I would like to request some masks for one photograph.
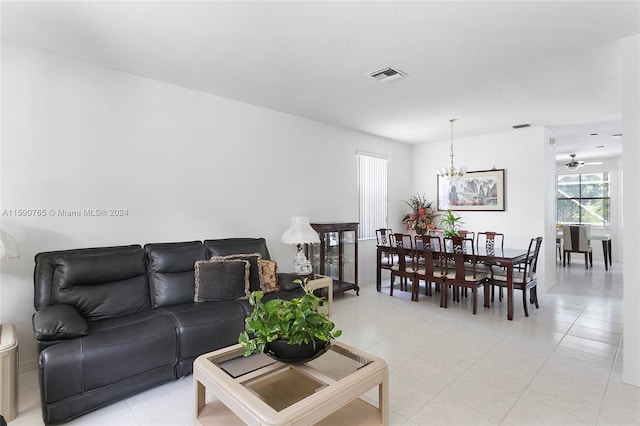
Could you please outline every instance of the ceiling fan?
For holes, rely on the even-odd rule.
[[[571,160],[569,163],[564,163],[568,170],[575,170],[585,165],[599,165],[603,163],[601,162],[591,162],[579,161],[575,160],[576,154],[570,154]]]

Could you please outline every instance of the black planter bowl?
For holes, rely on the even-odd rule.
[[[304,363],[316,358],[326,352],[330,346],[330,341],[315,341],[315,347],[313,342],[307,343],[303,343],[299,345],[294,344],[292,345],[285,340],[278,340],[266,343],[264,350],[264,353],[272,358],[284,363]]]

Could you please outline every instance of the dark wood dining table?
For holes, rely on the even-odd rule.
[[[514,306],[513,281],[513,274],[514,266],[525,262],[528,252],[526,248],[522,249],[518,248],[496,248],[493,253],[488,253],[485,247],[479,247],[475,254],[478,261],[488,264],[503,266],[507,272],[507,284],[506,288],[507,294],[507,320],[513,320]],[[376,285],[377,292],[381,291],[382,261],[383,256],[392,252],[394,248],[387,246],[377,246]],[[484,306],[490,308],[490,301],[485,296]]]

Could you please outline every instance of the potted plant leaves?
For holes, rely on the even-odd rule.
[[[248,356],[254,353],[264,353],[285,362],[299,362],[309,360],[322,353],[327,349],[331,339],[337,338],[342,334],[341,330],[334,330],[335,325],[324,312],[318,310],[324,300],[315,295],[303,285],[301,280],[300,284],[305,291],[303,296],[289,300],[273,299],[263,303],[262,299],[263,295],[262,291],[253,291],[249,298],[249,302],[254,308],[253,312],[245,319],[245,330],[240,334],[238,342],[244,347],[243,355]]]
[[[440,221],[440,225],[444,229],[443,235],[446,237],[453,237],[460,236],[460,228],[463,223],[461,220],[461,217],[456,215],[449,209],[446,212]]]

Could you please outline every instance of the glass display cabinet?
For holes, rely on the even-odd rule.
[[[333,281],[333,293],[339,293],[349,290],[355,290],[359,296],[358,275],[358,222],[353,223],[311,223],[312,228],[318,232],[321,244],[314,244],[307,246],[308,256],[313,268],[313,273],[331,277]]]

